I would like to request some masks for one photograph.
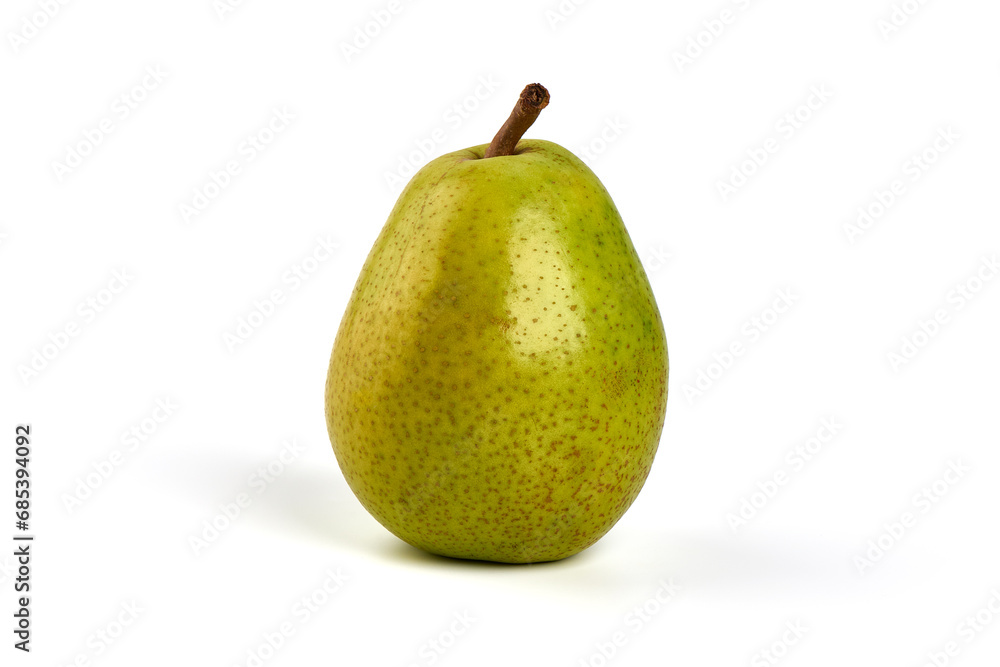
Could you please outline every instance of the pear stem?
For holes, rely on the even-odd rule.
[[[549,92],[540,84],[534,83],[526,86],[520,96],[509,117],[494,138],[485,153],[484,158],[513,155],[518,142],[526,131],[535,121],[540,113],[548,104],[550,100]]]

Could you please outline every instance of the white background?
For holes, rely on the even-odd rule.
[[[13,547],[1,549],[3,664],[202,665],[265,665],[770,665],[782,665],[925,664],[989,665],[1000,655],[1000,457],[997,453],[999,281],[988,267],[1000,251],[996,190],[1000,108],[1000,6],[987,0],[907,3],[893,26],[891,0],[638,2],[403,2],[366,45],[355,31],[388,12],[389,2],[246,2],[224,12],[210,0],[151,4],[111,0],[59,3],[49,19],[33,0],[7,0],[0,15],[0,310],[2,314],[3,541],[13,533],[13,431],[19,422],[33,425],[33,652],[12,649]],[[552,139],[586,158],[615,199],[650,276],[667,330],[671,367],[667,420],[653,471],[635,505],[605,538],[583,554],[555,564],[509,567],[424,556],[387,533],[356,501],[339,471],[324,428],[323,388],[333,336],[361,266],[402,185],[388,183],[402,166],[491,140],[526,82],[547,85],[553,100],[527,137]],[[236,346],[226,341],[248,317],[261,324]],[[277,289],[283,299],[266,319],[251,313]],[[211,179],[233,159],[240,171],[221,189]],[[264,641],[285,623],[294,632],[273,652]],[[222,515],[242,494],[251,500],[232,521]],[[254,472],[270,465],[281,473],[263,485]],[[333,594],[322,589],[330,572],[345,580]],[[295,118],[267,134],[276,110]],[[769,311],[784,290],[793,306]],[[313,269],[304,282],[290,278],[295,268]],[[876,214],[857,227],[859,206]],[[292,439],[297,453],[275,464]],[[322,602],[304,614],[303,596]]]

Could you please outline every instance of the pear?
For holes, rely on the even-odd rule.
[[[450,557],[514,563],[553,561],[576,554],[599,540],[631,506],[648,475],[664,424],[668,373],[666,338],[651,288],[615,204],[595,174],[569,150],[548,141],[519,139],[550,98],[542,85],[527,86],[507,122],[492,143],[440,156],[419,170],[401,194],[363,266],[335,339],[325,391],[326,418],[333,449],[347,482],[364,507],[393,534],[419,549]]]

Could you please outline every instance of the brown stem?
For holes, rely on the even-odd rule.
[[[549,92],[540,84],[535,83],[527,85],[522,92],[518,101],[507,120],[493,139],[483,157],[487,158],[512,155],[518,142],[526,131],[534,122],[542,110],[548,105],[550,98]]]

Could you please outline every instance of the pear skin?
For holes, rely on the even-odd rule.
[[[362,269],[336,337],[325,390],[327,424],[336,457],[350,487],[367,510],[392,533],[417,548],[449,557],[516,563],[554,561],[579,553],[605,535],[634,501],[650,471],[663,427],[667,397],[668,359],[664,327],[648,280],[613,200],[593,172],[570,151],[546,140],[521,140],[514,154],[485,158],[485,145],[440,156],[419,171],[401,194]]]

